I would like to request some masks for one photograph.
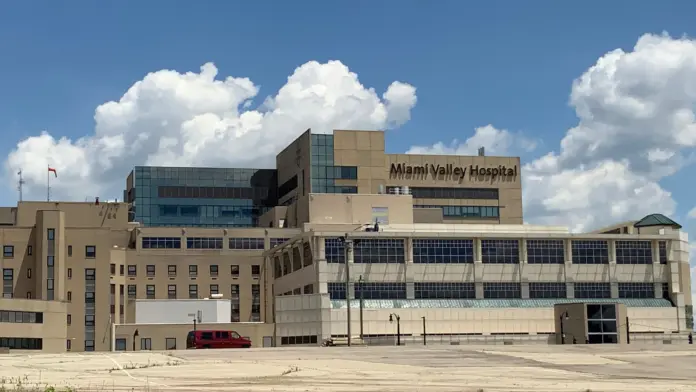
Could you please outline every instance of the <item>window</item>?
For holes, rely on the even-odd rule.
[[[413,208],[429,208],[442,209],[443,219],[464,219],[468,218],[483,219],[494,219],[499,218],[500,213],[499,211],[499,207],[491,206],[461,206],[439,205],[414,205]]]
[[[313,294],[314,292],[313,288],[313,284],[308,284],[303,287],[303,294]]]
[[[85,248],[85,258],[96,258],[96,246],[92,245],[87,245]]]
[[[51,228],[47,229],[47,240],[51,241],[54,240],[55,240],[55,229]]]
[[[608,264],[608,245],[607,241],[589,240],[578,240],[576,241],[571,241],[572,255],[572,262],[575,264]]]
[[[43,324],[43,313],[39,312],[12,311],[0,310],[0,323],[12,323],[35,324]]]
[[[475,284],[467,282],[414,282],[414,293],[416,299],[476,299],[475,288]],[[356,285],[360,285],[360,283],[356,283]]]
[[[341,238],[325,238],[325,258],[328,263],[345,263],[345,250],[344,243]]]
[[[399,282],[364,282],[355,286],[355,298],[372,299],[406,299],[406,284]],[[344,289],[345,291],[345,284]]]
[[[434,239],[413,239],[413,253],[414,263],[473,263],[474,259],[474,253],[473,240],[469,239],[446,240]]]
[[[152,350],[151,339],[152,338],[141,338],[141,342],[140,349],[143,350]]]
[[[129,277],[133,277],[137,276],[137,266],[135,265],[128,265],[128,275]]]
[[[600,344],[605,343],[614,344],[618,343],[617,328],[617,312],[614,304],[587,304],[587,324],[588,339],[590,344]]]
[[[68,268],[67,271],[67,275],[68,279],[71,279],[72,277],[72,268]]]
[[[26,298],[28,299],[32,299],[32,292],[28,291],[26,294]]]
[[[67,324],[68,326],[71,325],[71,314],[67,314]]]
[[[95,316],[93,315],[86,315],[85,318],[85,326],[91,326],[91,327],[95,326]]]
[[[119,265],[119,272],[120,276],[124,276],[124,274],[125,266],[123,265]]]
[[[66,341],[66,350],[69,351],[71,350],[71,340],[69,339],[67,340]]]
[[[192,277],[197,277],[198,274],[198,270],[197,265],[189,265],[189,276]]]
[[[115,344],[115,350],[118,351],[127,351],[127,340],[124,338],[117,338]]]
[[[192,238],[187,238],[187,249],[223,249],[223,238],[219,237],[217,238],[197,237]]]
[[[0,337],[0,347],[5,347],[10,349],[19,350],[42,350],[42,338],[30,338],[8,337]]]
[[[14,256],[14,246],[10,245],[7,245],[3,246],[3,253],[5,258],[13,258]]]
[[[318,338],[315,334],[311,336],[285,336],[281,337],[281,345],[301,345],[318,344]]]
[[[155,275],[155,265],[146,265],[146,275],[149,277],[154,277]]]
[[[33,247],[32,245],[28,245],[27,248],[27,255],[33,255]]]
[[[196,284],[191,284],[193,285],[189,285],[189,299],[198,299],[198,285]]]
[[[251,287],[252,296],[254,297],[254,300],[258,301],[258,297],[260,296],[261,292],[260,285],[258,284],[252,284]]]
[[[354,249],[354,263],[405,263],[405,258],[404,239],[360,239],[354,241],[353,245]]]
[[[181,249],[181,237],[143,237],[141,243],[143,249]]]
[[[173,277],[175,277],[177,274],[177,266],[175,265],[168,265],[168,276]]]
[[[72,256],[72,245],[69,245],[67,250],[68,256]]]
[[[10,268],[3,268],[3,298],[13,298],[14,282],[14,270]]]
[[[85,351],[92,352],[90,351],[95,351],[95,341],[93,340],[85,340]]]
[[[95,302],[95,293],[93,292],[86,292],[85,295],[85,303],[89,303],[94,304]]]
[[[628,283],[618,283],[619,298],[655,298],[655,287],[653,283],[633,282]]]
[[[231,265],[231,275],[234,277],[239,277],[239,265]]]
[[[210,265],[209,269],[211,278],[212,277],[217,277],[218,275],[218,265]]]
[[[232,285],[231,286],[231,298],[238,298],[239,296],[239,286],[238,284],[234,284]]]
[[[31,268],[27,268],[27,278],[31,279],[32,277],[32,270]]]
[[[270,238],[270,248],[273,248],[284,243],[285,242],[289,240],[289,238]]]
[[[110,273],[111,275],[115,275],[116,271],[116,265],[112,263],[110,265]]]
[[[594,299],[611,298],[611,287],[610,283],[586,282],[575,282],[574,285],[574,298],[579,299]]]
[[[72,293],[73,292],[69,291],[67,293],[67,301],[70,302],[72,301]]]
[[[659,241],[658,245],[659,253],[659,258],[660,264],[667,264],[667,245],[666,241]]]
[[[219,286],[216,284],[211,284],[210,287],[210,296],[219,294]]]
[[[532,239],[526,241],[527,255],[527,262],[530,264],[565,264],[565,257],[564,240],[530,240]]]
[[[499,190],[495,188],[458,188],[436,187],[410,187],[411,194],[414,199],[420,198],[421,199],[475,199],[498,200],[499,196]],[[395,193],[395,186],[387,186],[387,193]]]
[[[168,350],[176,350],[177,347],[176,342],[176,338],[165,338],[165,349]]]
[[[521,298],[521,288],[519,283],[513,282],[483,282],[484,294],[484,298],[489,299],[516,299]]]
[[[651,241],[615,241],[616,263],[618,264],[652,264],[652,245]]]
[[[137,295],[137,285],[129,285],[127,286],[128,298],[131,299],[135,299]]]
[[[567,288],[566,283],[562,282],[529,282],[529,299],[554,299],[567,298]]]
[[[146,285],[146,298],[149,299],[155,299],[155,285]]]
[[[372,222],[382,225],[383,224],[384,225],[388,224],[389,220],[389,212],[388,207],[372,207]]]
[[[519,240],[501,240],[481,240],[481,258],[483,263],[500,264],[519,264]]]
[[[229,238],[229,249],[234,250],[264,250],[264,238]]]
[[[175,285],[168,285],[168,299],[176,299],[177,297],[177,286]]]
[[[252,277],[258,278],[258,277],[260,274],[260,265],[252,265],[251,267],[251,271]]]

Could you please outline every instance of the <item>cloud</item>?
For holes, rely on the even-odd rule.
[[[26,179],[25,195],[41,198],[45,191],[47,164],[57,169],[59,178],[51,183],[54,199],[79,200],[98,195],[111,196],[118,195],[125,185],[125,177],[134,165],[272,167],[276,153],[308,128],[323,133],[336,129],[387,129],[397,127],[408,121],[417,100],[415,87],[398,81],[392,83],[380,97],[373,89],[363,86],[356,75],[338,60],[321,63],[310,61],[297,68],[275,95],[267,97],[253,109],[260,88],[247,78],[219,78],[217,69],[213,63],[204,64],[198,72],[179,73],[173,70],[161,70],[149,74],[129,88],[119,100],[105,103],[95,109],[95,132],[76,140],[56,138],[47,132],[20,141],[5,162],[6,173],[14,183],[16,172],[21,168]]]
[[[527,220],[539,223],[570,225],[573,230],[582,231],[623,220],[638,219],[649,213],[658,212],[670,215],[675,212],[676,204],[670,193],[660,186],[659,181],[692,162],[696,141],[696,41],[686,38],[676,39],[666,35],[647,34],[639,38],[632,51],[614,50],[604,55],[571,85],[570,103],[578,117],[578,124],[566,132],[558,149],[526,164],[523,169],[523,195]],[[487,125],[490,132],[485,139],[495,151],[500,140],[509,140],[510,135]],[[478,132],[464,143],[448,144],[446,148],[457,153],[471,153],[472,139],[477,138]],[[434,150],[445,148],[444,142],[429,147]],[[417,147],[416,151],[424,151],[429,148]],[[516,145],[506,141],[507,146]]]
[[[525,137],[520,134],[514,134],[506,130],[499,130],[489,124],[485,126],[475,129],[474,135],[461,143],[456,139],[447,145],[441,142],[435,144],[430,146],[413,146],[406,153],[413,154],[433,154],[456,155],[476,155],[480,147],[485,147],[486,155],[493,156],[497,155],[500,156],[510,155],[513,151],[530,152],[534,150],[537,146],[537,141]]]
[[[696,219],[696,207],[694,207],[688,212],[687,216],[690,218]]]

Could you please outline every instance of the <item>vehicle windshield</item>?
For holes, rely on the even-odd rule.
[[[234,339],[239,339],[240,337],[241,336],[237,333],[233,331],[231,333],[231,337]]]

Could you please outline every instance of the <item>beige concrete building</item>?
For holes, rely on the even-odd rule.
[[[0,311],[0,348],[55,351],[81,351],[181,349],[192,326],[185,318],[198,312],[197,299],[221,299],[216,306],[230,307],[217,320],[198,319],[200,329],[233,330],[251,339],[254,346],[316,344],[329,337],[362,336],[369,344],[418,343],[449,343],[555,342],[558,334],[554,307],[566,304],[618,304],[629,320],[631,341],[680,341],[692,325],[691,287],[688,260],[688,238],[679,225],[659,214],[586,234],[570,233],[567,228],[523,225],[519,158],[478,156],[470,157],[385,154],[383,132],[336,131],[331,135],[317,135],[306,132],[277,156],[277,170],[248,169],[136,167],[126,180],[125,202],[20,202],[17,207],[0,209],[3,283]],[[594,343],[611,332],[593,330],[588,326],[574,331]],[[152,303],[162,316],[138,317],[138,305]]]

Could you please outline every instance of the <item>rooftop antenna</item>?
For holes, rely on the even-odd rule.
[[[478,149],[478,156],[485,156],[485,146],[484,148],[483,146]]]
[[[19,179],[18,178],[18,183],[19,201],[22,202],[23,200],[23,185],[25,184],[25,180],[23,178],[23,174],[21,169],[17,172]]]

